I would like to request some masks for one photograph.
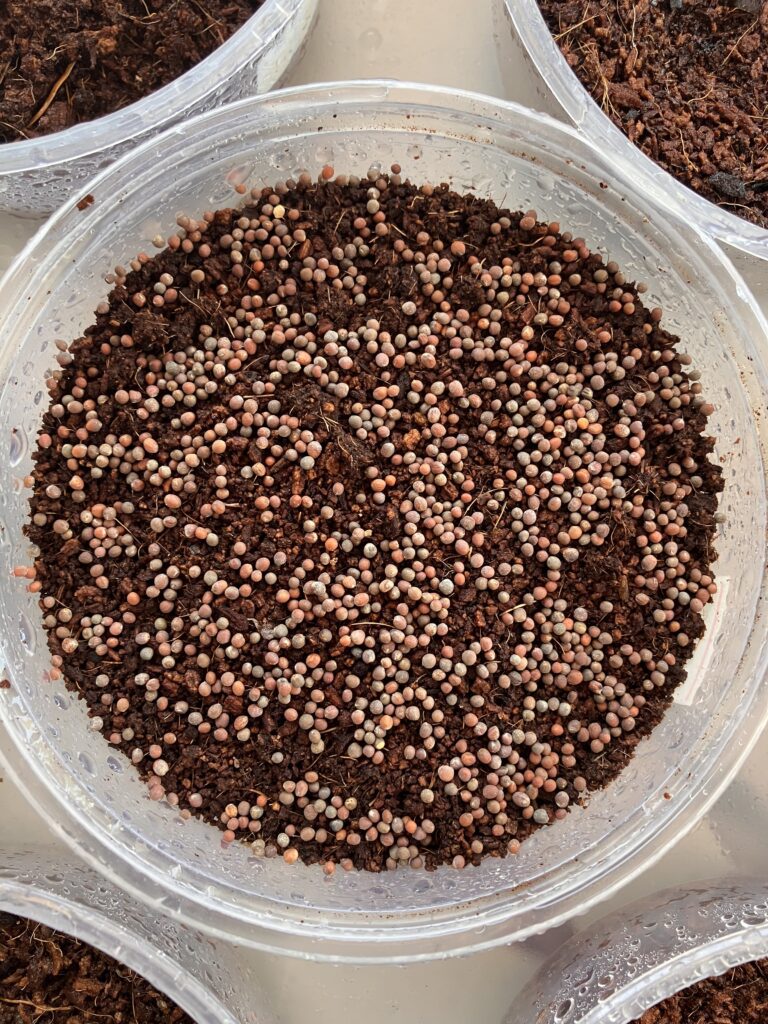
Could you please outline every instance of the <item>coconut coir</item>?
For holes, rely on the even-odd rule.
[[[765,228],[768,224],[768,2],[711,3],[706,0],[620,0],[611,4],[590,0],[539,0],[540,8],[567,61],[604,112],[647,155],[700,195]]]
[[[768,960],[764,959],[738,966],[722,975],[705,979],[670,997],[647,1011],[633,1024],[763,1024],[768,1018]]]
[[[32,921],[0,912],[0,1024],[96,1024],[100,1021],[111,1021],[117,1024],[157,1024],[162,1021],[172,1024],[193,1024],[190,1017],[135,972],[77,939]]]

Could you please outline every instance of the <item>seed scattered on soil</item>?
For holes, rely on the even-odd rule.
[[[93,727],[129,757],[148,784],[149,795],[220,826],[226,842],[244,838],[258,854],[374,870],[468,864],[514,851],[534,829],[557,820],[621,772],[638,741],[661,719],[704,627],[702,612],[716,590],[711,567],[720,476],[704,426],[711,409],[687,357],[620,270],[559,226],[438,185],[416,186],[373,170],[363,180],[324,168],[317,183],[308,176],[251,194],[243,208],[183,218],[164,251],[115,270],[112,291],[84,336],[62,352],[38,446],[28,535],[40,550],[34,568],[18,572],[39,593],[54,669],[88,703]]]
[[[647,155],[689,187],[711,201],[756,224],[768,228],[768,150],[765,145],[768,113],[768,2],[762,0],[712,4],[709,0],[619,0],[613,4],[589,0],[539,0],[540,8],[567,61],[604,112]]]
[[[190,1017],[135,972],[77,939],[30,920],[0,912],[0,1024],[96,1024],[100,1021],[122,1022],[126,1024],[193,1024]]]
[[[768,1017],[768,958],[735,967],[722,975],[705,979],[670,997],[644,1013],[634,1024],[764,1024]]]
[[[0,143],[13,142],[55,132],[109,114],[164,86],[197,64],[225,42],[261,5],[261,0],[80,0],[4,0],[0,5]]]

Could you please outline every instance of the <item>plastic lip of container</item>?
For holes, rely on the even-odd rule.
[[[632,905],[572,937],[561,953],[546,963],[517,998],[504,1024],[627,1024],[664,999],[705,978],[719,975],[738,965],[768,956],[768,885],[765,880],[740,879],[736,881],[708,881],[682,891],[672,889]]]
[[[593,144],[610,154],[617,167],[648,195],[663,205],[673,205],[682,218],[735,248],[756,257],[768,260],[768,230],[748,221],[704,198],[680,182],[636,147],[599,107],[566,61],[542,15],[536,0],[504,0],[508,17],[522,47],[513,38],[513,47],[527,64],[540,84],[543,99],[553,98],[573,125],[583,132]]]
[[[236,969],[207,936],[155,914],[153,910],[134,901],[86,865],[57,848],[30,850],[23,848],[4,848],[0,860],[0,911],[30,919],[80,939],[131,968],[188,1013],[197,1024],[263,1024],[273,1018],[266,1007],[254,1012],[256,982],[240,964]]]
[[[316,15],[318,0],[266,0],[257,12],[219,48],[184,74],[144,98],[109,115],[46,136],[0,145],[0,210],[31,217],[49,213],[70,197],[80,199],[87,181],[123,153],[182,120],[241,97],[266,92],[277,84],[304,42]]]
[[[578,132],[538,113],[471,94],[400,83],[371,81],[306,87],[255,98],[209,113],[132,153],[88,184],[95,203],[83,212],[65,207],[34,237],[0,284],[0,525],[0,580],[32,557],[21,532],[29,510],[23,485],[46,397],[43,375],[55,365],[55,340],[79,337],[106,291],[103,275],[175,229],[176,216],[237,203],[236,186],[259,187],[332,163],[338,171],[364,173],[375,162],[384,170],[396,161],[413,180],[441,182],[554,218],[618,260],[628,278],[648,282],[647,304],[664,306],[666,328],[682,336],[716,412],[710,422],[726,481],[720,507],[726,518],[717,540],[721,594],[689,671],[667,714],[614,783],[556,825],[537,831],[513,858],[487,859],[477,868],[324,875],[320,868],[255,858],[242,843],[222,851],[218,830],[195,819],[182,822],[172,807],[151,801],[126,759],[89,728],[84,705],[47,676],[49,659],[37,601],[18,581],[0,587],[0,655],[12,686],[0,692],[0,711],[13,742],[8,744],[12,773],[62,836],[113,880],[205,931],[259,948],[325,960],[396,962],[445,956],[527,937],[588,909],[653,863],[702,816],[737,771],[764,723],[768,709],[765,549],[768,376],[763,360],[768,329],[755,301],[715,243],[645,199]]]

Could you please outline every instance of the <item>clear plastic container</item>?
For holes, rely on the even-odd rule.
[[[657,1003],[703,979],[722,974],[735,966],[768,956],[768,883],[762,879],[703,883],[685,891],[669,890],[630,906],[569,939],[560,954],[545,964],[517,998],[504,1024],[628,1024]]]
[[[738,769],[768,714],[765,545],[768,378],[762,356],[768,349],[768,328],[754,300],[716,245],[646,199],[618,176],[609,157],[592,149],[582,136],[545,116],[471,94],[385,81],[309,86],[245,101],[186,125],[131,154],[87,186],[96,200],[85,212],[64,208],[34,237],[0,285],[0,580],[0,651],[13,686],[0,692],[0,711],[16,744],[10,752],[14,775],[64,836],[114,880],[204,929],[251,945],[314,958],[391,961],[443,956],[525,937],[584,910],[654,862],[702,816]],[[665,307],[665,326],[682,335],[716,410],[711,424],[726,479],[721,508],[728,517],[718,540],[720,596],[688,677],[660,726],[642,744],[621,777],[561,823],[538,831],[513,858],[489,859],[477,868],[370,873],[338,871],[328,879],[319,868],[255,858],[242,843],[223,851],[218,830],[152,801],[128,762],[88,727],[85,706],[47,676],[49,660],[37,602],[9,573],[31,557],[20,530],[29,512],[23,483],[47,396],[42,377],[55,363],[55,340],[78,337],[106,292],[104,274],[175,229],[175,216],[237,203],[234,185],[262,186],[331,163],[340,171],[363,173],[375,162],[385,169],[396,160],[413,180],[451,181],[454,186],[559,220],[618,261],[628,277],[648,282],[647,303]]]
[[[536,0],[504,0],[508,23],[508,33],[498,32],[499,39],[505,41],[501,47],[500,62],[503,80],[517,82],[521,75],[513,70],[521,61],[529,71],[531,80],[527,87],[535,98],[535,104],[550,112],[562,114],[594,144],[610,156],[615,166],[658,202],[672,206],[686,219],[702,230],[746,253],[768,261],[768,229],[753,224],[697,194],[658,165],[633,144],[599,107],[567,63],[542,15]]]
[[[144,98],[109,115],[46,136],[0,145],[0,210],[33,217],[49,213],[71,198],[77,201],[87,193],[82,190],[88,180],[122,154],[178,122],[228,102],[270,90],[276,85],[302,46],[314,21],[319,0],[266,0],[257,12],[219,48],[184,74]]]
[[[134,970],[186,1012],[198,1024],[270,1024],[274,1019],[268,1008],[253,1009],[260,1002],[255,981],[231,953],[220,951],[204,934],[156,915],[151,909],[138,904],[83,863],[58,848],[30,850],[16,846],[0,852],[0,911],[28,918],[86,942]]]

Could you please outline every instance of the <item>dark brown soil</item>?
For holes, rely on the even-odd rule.
[[[243,210],[226,210],[189,222],[164,252],[117,271],[115,287],[55,384],[37,454],[30,537],[41,550],[35,566],[55,669],[86,701],[105,737],[137,764],[153,796],[205,817],[263,853],[371,869],[465,863],[514,850],[533,828],[565,817],[568,807],[613,779],[664,713],[704,624],[700,613],[715,589],[709,569],[720,475],[704,430],[710,409],[670,335],[617,267],[554,225],[442,187],[418,187],[374,175],[371,181],[302,182],[256,194]]]
[[[123,965],[76,939],[30,920],[0,912],[0,1024],[169,1024],[193,1024],[191,1018],[141,977]]]
[[[752,222],[768,228],[768,3],[751,0],[729,3],[713,3],[703,0],[617,0],[614,4],[595,0],[539,0],[539,5],[566,59],[604,112],[643,152],[696,192]]]
[[[261,0],[0,0],[0,144],[47,134],[112,113],[162,87],[197,64],[230,37],[260,5]]]
[[[768,1019],[768,958],[739,966],[720,976],[703,980],[667,999],[647,1011],[633,1024],[764,1024]]]

